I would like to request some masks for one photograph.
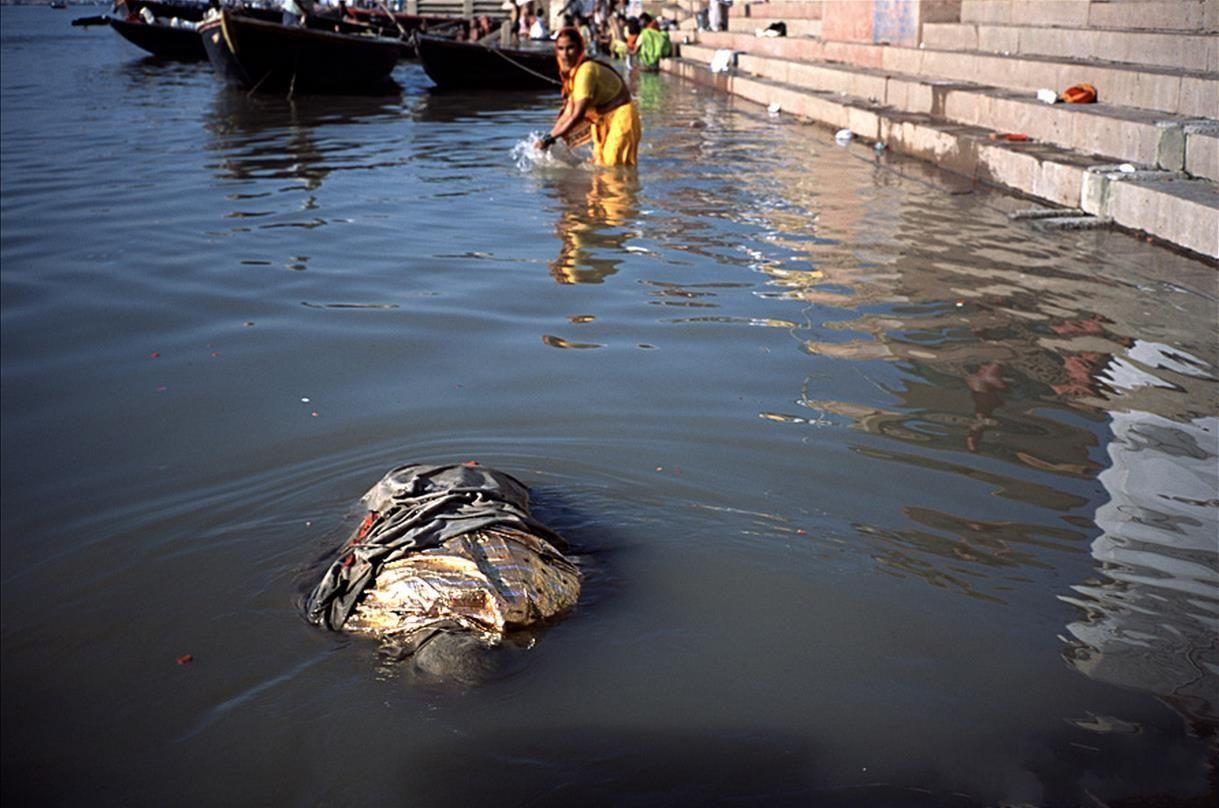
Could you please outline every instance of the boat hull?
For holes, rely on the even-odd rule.
[[[232,14],[226,11],[199,26],[199,36],[208,57],[216,71],[225,81],[251,90],[299,93],[362,93],[392,86],[389,77],[401,54],[401,42],[393,39],[360,36],[279,24]]]
[[[131,43],[159,58],[180,61],[199,61],[207,59],[207,54],[197,31],[193,28],[174,27],[167,24],[110,19],[109,23],[118,34]]]
[[[557,90],[560,85],[557,62],[551,48],[533,50],[521,49],[501,49],[468,42],[461,42],[419,34],[415,40],[420,61],[427,75],[442,89]]]

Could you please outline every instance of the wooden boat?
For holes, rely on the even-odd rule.
[[[182,20],[197,22],[202,20],[208,9],[207,3],[201,2],[166,2],[162,0],[122,0],[115,4],[115,12],[124,16],[130,20],[138,17],[143,9],[147,8],[156,18],[170,19],[176,17]]]
[[[142,19],[126,20],[111,18],[109,22],[112,28],[126,40],[159,58],[178,61],[201,61],[208,57],[194,23],[189,23],[189,27],[185,26],[173,26],[166,21],[146,22]]]
[[[538,47],[504,48],[469,42],[462,42],[425,35],[416,35],[416,44],[420,61],[427,75],[441,88],[520,90],[559,89],[560,83],[557,63],[551,43],[542,43]]]
[[[437,15],[411,14],[396,11],[391,17],[379,8],[370,8],[348,7],[346,13],[350,19],[366,23],[387,31],[400,29],[408,34],[423,33],[444,36],[454,36],[465,39],[468,35],[471,20],[466,18]]]
[[[219,75],[227,81],[251,90],[297,93],[337,93],[358,94],[389,84],[389,75],[399,59],[402,40],[343,31],[341,21],[332,21],[326,30],[263,21],[243,14],[223,11],[199,25],[199,34],[209,59]]]
[[[126,11],[126,18],[115,17],[103,18],[119,34],[133,44],[159,58],[178,61],[202,61],[208,58],[197,28],[209,7],[195,3],[156,2],[156,0],[124,0],[118,7]],[[268,21],[280,21],[283,13],[277,9],[247,8],[240,13]],[[144,15],[145,8],[152,20]]]

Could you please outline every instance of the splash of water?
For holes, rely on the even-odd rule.
[[[541,150],[540,143],[543,133],[534,131],[512,147],[511,156],[518,169],[525,172],[541,168],[575,166],[584,162],[583,158],[572,151],[561,139],[546,150]]]

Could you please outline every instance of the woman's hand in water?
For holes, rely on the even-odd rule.
[[[539,150],[545,151],[551,147],[556,142],[556,138],[552,135],[548,134],[540,139],[539,144]]]

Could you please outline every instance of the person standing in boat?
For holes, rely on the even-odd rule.
[[[593,147],[593,161],[599,166],[633,166],[637,164],[637,156],[642,130],[638,108],[633,100],[627,83],[613,68],[602,62],[588,58],[583,38],[576,28],[563,28],[555,39],[555,50],[562,82],[563,108],[551,132],[541,140],[540,147],[546,150],[559,139],[575,133],[585,123],[589,124]]]

